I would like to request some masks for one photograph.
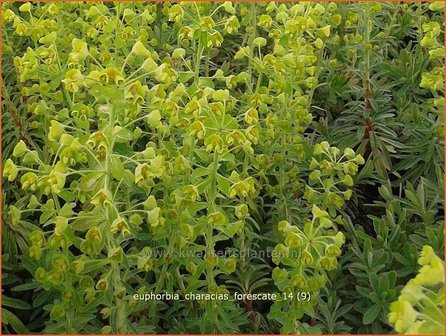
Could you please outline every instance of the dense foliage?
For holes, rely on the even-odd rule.
[[[7,3],[3,3],[2,52],[3,262],[2,303],[4,333],[269,333],[342,333],[437,332],[444,322],[439,320],[443,308],[444,192],[443,3],[196,3]],[[279,300],[221,299],[236,292],[246,294],[275,293]],[[138,300],[146,294],[178,294],[181,299]],[[183,300],[188,293],[203,295],[203,300]],[[207,293],[220,299],[204,299]]]

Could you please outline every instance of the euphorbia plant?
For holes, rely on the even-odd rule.
[[[36,143],[20,141],[4,164],[3,174],[10,182],[17,181],[23,196],[7,209],[12,227],[24,237],[24,266],[34,277],[34,288],[48,292],[43,309],[49,312],[44,331],[50,333],[123,333],[178,332],[229,333],[238,332],[250,322],[243,312],[247,303],[211,300],[139,302],[134,295],[148,293],[169,293],[226,294],[228,290],[225,280],[246,263],[245,259],[215,253],[225,247],[245,251],[255,235],[269,233],[276,253],[272,278],[276,290],[282,293],[310,292],[313,297],[309,302],[299,302],[297,294],[290,300],[273,303],[269,317],[280,324],[284,333],[304,332],[308,329],[300,322],[304,313],[312,315],[316,297],[326,278],[326,271],[336,268],[344,239],[336,224],[344,223],[339,211],[351,195],[350,187],[363,159],[348,148],[343,151],[325,142],[317,144],[305,133],[312,120],[310,109],[326,41],[330,36],[330,18],[336,9],[336,4],[235,4],[217,3],[143,4],[118,3],[22,4],[17,11],[5,7],[6,34],[28,39],[30,46],[14,59],[32,127],[40,131]],[[181,316],[181,321],[169,318]]]

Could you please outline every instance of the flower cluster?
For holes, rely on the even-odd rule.
[[[390,306],[389,322],[393,325],[396,331],[401,334],[441,334],[444,330],[444,297],[443,293],[444,287],[444,262],[440,258],[436,256],[431,246],[425,245],[422,250],[418,262],[421,267],[417,275],[407,283],[401,292],[400,298]]]
[[[426,21],[422,26],[423,37],[419,44],[428,51],[430,60],[444,60],[444,48],[443,41],[439,39],[441,31],[440,23],[433,21]],[[443,81],[444,75],[443,66],[432,67],[430,71],[422,73],[422,78],[420,83],[420,87],[429,89],[435,92],[444,90],[444,85]],[[429,9],[435,11],[444,11],[444,4],[440,2],[437,2],[430,4]]]
[[[356,12],[343,13],[336,3],[233,3],[229,2],[133,3],[27,3],[20,4],[6,3],[3,8],[6,47],[13,55],[13,65],[33,136],[19,141],[3,164],[3,178],[16,189],[17,198],[6,207],[8,225],[18,235],[26,271],[34,278],[32,285],[42,303],[45,333],[97,333],[112,334],[167,332],[174,333],[237,333],[255,320],[240,312],[252,310],[252,302],[214,301],[179,302],[161,301],[141,302],[134,299],[134,294],[172,292],[183,294],[228,293],[252,271],[249,267],[268,269],[270,277],[264,281],[281,294],[299,291],[314,293],[310,302],[299,302],[298,298],[274,303],[269,310],[268,321],[283,333],[304,333],[302,320],[312,315],[318,294],[327,282],[328,273],[337,269],[345,238],[339,227],[343,225],[346,203],[351,199],[359,168],[365,161],[352,149],[313,139],[313,101],[323,66],[338,67],[327,47],[344,39],[358,44],[363,37],[354,31],[359,19]],[[224,248],[241,252],[274,248],[273,269],[265,261],[217,254]],[[438,26],[426,22],[424,46],[438,57]],[[438,69],[423,75],[422,85],[438,90]],[[356,59],[355,48],[348,49],[347,58]],[[373,4],[370,9],[378,14],[382,5]]]

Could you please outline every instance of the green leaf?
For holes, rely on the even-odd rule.
[[[188,206],[188,212],[189,212],[191,216],[195,216],[195,214],[199,211],[208,207],[208,203],[206,202],[196,202],[191,205]]]
[[[42,213],[39,219],[39,223],[42,224],[46,222],[49,218],[55,214],[54,200],[53,199],[49,199],[46,204],[42,206]]]
[[[18,334],[30,334],[30,332],[17,316],[7,310],[2,308],[2,323],[6,325],[10,325]]]
[[[64,76],[61,75],[53,77],[53,79],[49,82],[48,87],[50,90],[54,90],[58,88],[63,77]]]
[[[111,161],[111,168],[112,174],[115,179],[120,180],[123,178],[124,178],[125,170],[124,166],[119,157],[115,156],[112,156]]]
[[[114,20],[110,20],[110,22],[103,27],[103,31],[106,33],[110,33],[114,31],[116,27],[116,22],[115,24]]]
[[[133,140],[133,132],[128,129],[124,128],[120,129],[114,134],[114,137],[115,143],[126,143]]]
[[[215,86],[214,81],[208,78],[199,78],[198,82],[198,86],[201,87],[207,87],[214,88]]]
[[[25,309],[29,309],[32,307],[26,302],[18,299],[7,297],[9,296],[2,295],[2,306],[10,307],[11,308],[22,309],[27,310]]]
[[[204,179],[206,180],[202,180],[201,183],[198,184],[197,187],[199,194],[203,194],[209,187],[210,186],[212,181],[209,179]]]
[[[134,183],[135,178],[134,174],[130,170],[126,169],[123,176],[125,184],[129,185],[127,186],[132,186]]]
[[[42,292],[34,298],[33,303],[33,307],[36,308],[52,302],[54,299],[59,298],[59,291],[53,288],[48,291],[44,291]]]
[[[194,72],[181,72],[183,73],[179,73],[178,78],[180,83],[184,83],[183,84],[190,80],[190,79],[194,77]]]
[[[91,260],[86,262],[83,271],[83,273],[88,273],[94,270],[96,270],[103,266],[107,265],[110,262],[106,259],[102,260]]]
[[[195,152],[200,159],[204,162],[210,162],[211,160],[211,156],[203,149],[195,149]]]
[[[225,154],[220,157],[220,161],[234,162],[233,161],[235,160],[235,156],[231,153],[227,153]]]
[[[201,167],[199,167],[195,169],[194,170],[190,176],[190,177],[194,179],[200,177],[204,176],[209,175],[209,169]]]
[[[378,316],[381,310],[381,306],[379,304],[375,304],[367,310],[363,317],[363,324],[367,325],[368,324],[372,323]]]
[[[28,283],[27,283],[15,286],[16,287],[11,288],[12,291],[16,291],[20,292],[29,290],[34,289],[39,287],[41,285],[37,282],[30,282]]]
[[[67,190],[63,190],[57,195],[67,202],[71,202],[75,200],[76,198],[75,194],[72,192]]]
[[[70,218],[74,213],[72,209],[73,208],[75,204],[71,203],[66,203],[60,210],[58,215],[66,218]]]
[[[369,290],[366,288],[358,286],[356,286],[356,288],[357,292],[363,296],[368,296],[369,294]]]
[[[80,216],[72,222],[71,227],[75,230],[81,231],[85,231],[89,229],[91,227],[105,220],[104,217],[84,216]]]
[[[89,129],[90,125],[88,120],[85,120],[75,117],[74,120],[77,127],[88,131]]]
[[[370,282],[372,286],[372,287],[375,291],[379,291],[380,287],[380,284],[378,276],[375,274],[370,274]]]
[[[228,180],[219,174],[217,174],[216,177],[218,185],[218,186],[223,193],[227,196],[229,196],[229,194],[230,184]]]
[[[84,192],[90,191],[94,190],[95,185],[102,176],[104,176],[104,172],[95,173],[97,172],[93,173],[90,173],[84,176],[81,180],[79,184],[79,189]]]
[[[396,283],[396,277],[397,275],[395,271],[391,271],[386,274],[387,286],[386,288],[382,288],[383,291],[386,290],[394,288]]]

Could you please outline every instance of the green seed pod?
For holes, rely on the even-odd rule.
[[[86,288],[84,292],[84,299],[86,303],[89,303],[94,300],[96,294],[96,290],[95,292],[94,288]]]
[[[288,276],[287,270],[276,267],[273,271],[272,273],[272,277],[274,281],[283,281],[287,280]]]
[[[342,232],[338,232],[333,238],[335,244],[339,247],[341,247],[344,243],[345,241],[345,237],[343,233]]]
[[[37,281],[42,282],[48,281],[47,280],[47,278],[48,274],[46,270],[41,267],[38,267],[34,275],[34,277]]]
[[[65,315],[65,307],[59,304],[55,304],[51,309],[50,316],[52,320],[58,320],[64,317]]]
[[[287,233],[290,230],[291,226],[288,222],[288,221],[283,220],[278,223],[278,230],[283,234]]]
[[[113,235],[114,234],[118,232],[122,235],[124,236],[130,234],[130,231],[127,222],[124,218],[120,217],[117,217],[113,222],[110,227],[110,231]]]
[[[153,267],[153,260],[151,257],[147,256],[142,256],[144,257],[138,257],[137,264],[137,268],[146,272],[152,269]]]
[[[120,287],[116,288],[113,294],[113,296],[120,300],[121,300],[125,297],[126,293],[126,289],[123,287]]]
[[[218,227],[223,227],[227,225],[228,221],[227,217],[226,216],[223,212],[219,211],[218,211],[208,215],[208,224]]]
[[[8,214],[10,216],[11,222],[13,225],[17,225],[20,221],[21,217],[21,210],[20,210],[16,207],[10,204]]]
[[[283,244],[280,243],[276,245],[273,251],[272,257],[272,261],[277,265],[279,265],[283,259],[288,257],[289,252],[289,248]]]
[[[186,223],[184,223],[180,225],[180,231],[185,238],[190,240],[191,239],[193,238],[194,232],[193,227],[190,225]]]
[[[123,262],[124,258],[124,253],[121,247],[115,247],[108,252],[108,260],[113,261],[111,262],[116,262],[120,263]]]
[[[71,289],[66,289],[62,294],[62,300],[66,303],[70,302],[74,299],[75,295],[75,294],[74,290],[70,288]]]
[[[92,278],[89,276],[85,276],[81,278],[79,282],[79,287],[81,290],[85,290],[94,286],[94,282]]]
[[[300,274],[297,274],[293,279],[293,285],[299,289],[301,288],[305,288],[306,284],[306,280],[304,276]]]
[[[15,157],[20,157],[24,155],[28,150],[28,149],[24,141],[22,140],[20,140],[16,145],[14,148],[13,153],[12,155]]]
[[[329,218],[325,217],[321,217],[323,218],[319,218],[320,223],[323,227],[328,228],[332,226],[332,222]]]
[[[331,257],[336,257],[340,255],[341,254],[341,250],[340,249],[337,245],[331,244],[327,246],[325,252],[326,256]]]
[[[195,274],[197,271],[197,267],[193,262],[189,262],[186,266],[186,270],[191,274]]]
[[[307,265],[307,266],[312,264],[314,260],[312,255],[306,250],[304,250],[300,257],[300,261],[301,261],[303,265]]]
[[[221,263],[221,268],[225,274],[230,274],[234,272],[236,268],[237,263],[235,259],[233,258],[228,258],[224,259],[221,259],[220,265]]]
[[[54,230],[54,234],[58,236],[62,235],[64,233],[68,226],[68,218],[58,216],[54,218],[55,229]]]
[[[30,258],[32,258],[36,260],[38,260],[40,259],[42,255],[42,251],[41,247],[34,245],[29,248],[29,254]]]
[[[111,204],[112,196],[109,190],[107,189],[101,189],[95,194],[91,200],[91,204],[96,205],[104,206],[108,204]]]
[[[108,288],[108,282],[106,278],[101,278],[96,284],[96,288],[98,291],[105,292]]]
[[[237,206],[236,205],[235,211],[235,215],[236,213],[237,218],[242,219],[246,218],[248,216],[249,212],[248,206],[245,204],[241,204]]]
[[[72,244],[72,242],[68,242],[65,236],[61,235],[62,236],[52,235],[48,240],[50,248],[53,249],[57,249],[61,248],[64,249],[68,246]]]
[[[101,312],[101,317],[104,319],[108,319],[111,313],[111,308],[109,307],[105,307],[101,310],[100,314]]]
[[[131,53],[137,56],[147,57],[151,56],[151,54],[150,52],[144,45],[141,41],[138,41],[132,46]]]
[[[61,272],[57,270],[54,270],[48,274],[47,280],[54,286],[57,286],[62,284],[65,278],[64,273]]]
[[[110,334],[114,333],[113,332],[112,327],[108,325],[107,325],[101,328],[101,334],[105,335]]]
[[[29,235],[29,239],[32,244],[36,246],[41,247],[45,244],[45,237],[42,231],[40,230],[35,230]]]
[[[205,263],[211,267],[214,267],[218,265],[219,258],[218,257],[218,256],[213,253],[209,254],[206,254],[205,259]]]
[[[82,257],[78,260],[73,262],[72,263],[71,265],[75,273],[76,274],[80,274],[84,270],[85,264],[86,259],[85,261]]]
[[[13,181],[17,176],[19,171],[17,167],[13,162],[11,159],[7,159],[4,165],[3,172],[3,177],[7,177],[8,181]]]
[[[289,232],[285,239],[285,242],[286,246],[290,247],[295,248],[302,246],[303,242],[302,237],[297,233],[293,232]]]

